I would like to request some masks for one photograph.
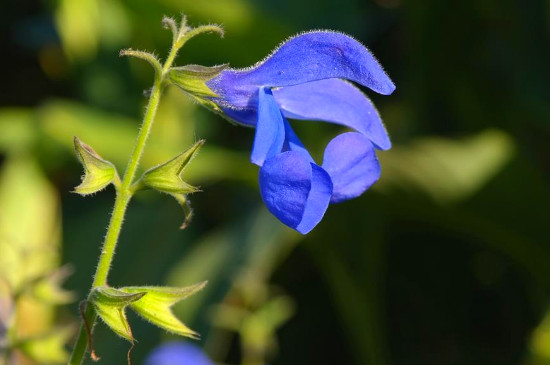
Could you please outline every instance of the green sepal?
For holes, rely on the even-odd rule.
[[[189,328],[176,318],[171,309],[174,304],[194,294],[204,288],[206,281],[205,282],[182,288],[174,287],[153,287],[149,286],[143,287],[128,287],[120,288],[120,290],[130,294],[137,293],[147,293],[141,300],[131,303],[130,307],[141,316],[153,324],[169,332],[183,336],[198,339],[200,335]]]
[[[193,100],[203,107],[212,111],[212,112],[217,113],[221,116],[224,117],[224,113],[216,103],[210,99],[204,98],[190,94],[189,95],[192,99]]]
[[[118,180],[118,175],[115,166],[110,162],[105,160],[91,147],[80,140],[76,137],[74,137],[74,145],[77,156],[84,168],[85,173],[81,183],[73,191],[81,195],[88,195],[99,191],[103,189],[111,183]]]
[[[192,78],[197,79],[204,81],[208,81],[217,76],[224,70],[229,67],[229,64],[224,64],[213,66],[208,66],[196,65],[192,64],[179,67],[174,67],[170,69],[169,74],[173,76],[176,75],[176,77]]]
[[[181,175],[188,164],[198,151],[205,141],[203,140],[199,140],[189,149],[165,163],[151,169],[145,172],[139,183],[147,187],[171,194],[187,194],[199,191],[199,189],[190,185],[183,181]]]
[[[143,292],[128,293],[117,289],[102,286],[94,289],[91,295],[90,300],[99,316],[115,333],[133,343],[134,339],[128,322],[126,317],[125,310],[127,306],[141,299],[147,293]]]
[[[173,84],[179,87],[188,93],[198,98],[211,97],[218,97],[218,95],[207,86],[206,82],[217,76],[230,65],[226,64],[223,64],[217,66],[209,67],[198,65],[189,65],[171,68],[168,72],[168,80]]]

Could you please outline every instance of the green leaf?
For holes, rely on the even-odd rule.
[[[33,114],[31,109],[17,108],[3,108],[0,112],[0,129],[3,133],[0,133],[0,150],[2,153],[9,152],[14,152],[25,151],[32,147],[36,141],[39,134],[37,130]]]
[[[89,0],[74,1],[70,0],[61,0],[58,5],[55,18],[58,31],[64,49],[70,59],[88,59],[94,55],[98,47],[99,39],[99,23],[96,21],[101,18],[100,14],[99,1]]]
[[[75,297],[74,293],[66,290],[62,288],[62,284],[72,271],[66,266],[59,269],[36,281],[31,287],[31,293],[33,297],[45,303],[56,304],[66,304],[74,301]]]
[[[191,148],[165,163],[146,171],[138,183],[163,192],[174,194],[187,194],[197,192],[198,189],[184,182],[181,176],[185,168],[198,151],[205,141],[203,140],[198,140]]]
[[[115,333],[133,343],[134,339],[131,330],[125,314],[125,310],[127,306],[141,299],[146,294],[144,291],[131,293],[124,292],[120,290],[108,287],[96,287],[92,293],[91,298],[91,302],[94,306],[98,315]]]
[[[129,15],[124,5],[118,0],[61,0],[56,2],[55,21],[62,46],[70,61],[87,60],[94,57],[101,46],[108,48],[117,48],[122,44],[127,44],[131,33],[131,25]]]
[[[187,253],[183,259],[174,266],[167,278],[167,284],[176,286],[184,284],[183,280],[191,281],[198,281],[202,278],[209,278],[209,285],[191,301],[184,306],[179,306],[175,308],[176,315],[184,321],[189,321],[196,317],[198,312],[207,305],[212,295],[219,296],[227,292],[228,288],[246,272],[253,276],[255,280],[266,281],[279,264],[304,237],[285,226],[279,224],[265,208],[262,207],[251,212],[247,219],[242,219],[213,232],[200,239],[193,245],[194,249]]]
[[[550,311],[547,310],[542,320],[534,330],[531,334],[529,350],[531,359],[532,358],[544,359],[545,361],[540,363],[547,363],[550,359]],[[533,361],[534,364],[538,362]]]
[[[47,138],[43,141],[50,153],[63,158],[46,162],[50,164],[62,166],[65,150],[74,152],[73,135],[86,135],[87,143],[93,146],[101,146],[101,155],[120,168],[127,164],[127,154],[132,148],[135,141],[135,126],[138,121],[112,113],[108,113],[76,103],[60,100],[52,100],[38,109],[41,131]],[[195,128],[194,123],[197,119],[196,113],[199,107],[175,89],[169,89],[161,101],[153,133],[148,143],[148,152],[143,156],[142,165],[153,166],[160,161],[166,161],[180,152],[183,139],[185,145],[195,143],[191,136],[184,131]],[[205,182],[213,182],[225,179],[243,181],[252,186],[257,186],[257,174],[254,169],[250,169],[247,155],[242,153],[209,144],[201,148],[201,152],[185,171],[188,182],[193,185]]]
[[[69,355],[65,349],[65,345],[74,332],[70,326],[53,331],[43,336],[35,337],[23,340],[16,345],[16,347],[32,359],[41,364],[62,364],[68,362]]]
[[[241,337],[244,345],[249,348],[257,349],[265,353],[276,345],[276,331],[279,327],[290,319],[294,311],[294,306],[292,300],[285,296],[278,296],[262,304],[262,306],[245,318],[242,323],[240,330]]]
[[[112,182],[119,179],[118,177],[115,166],[111,163],[105,160],[91,147],[80,140],[76,137],[74,137],[74,144],[76,153],[85,170],[85,174],[80,185],[75,188],[75,192],[82,195],[88,195],[94,193],[103,189]]]
[[[477,134],[461,139],[453,140],[435,137],[426,137],[415,141],[407,146],[398,146],[389,151],[386,151],[379,156],[384,172],[375,188],[387,191],[400,190],[424,194],[441,204],[447,204],[459,202],[467,199],[473,195],[489,181],[512,159],[515,153],[515,145],[510,136],[500,130],[486,130]]]
[[[206,85],[206,82],[217,76],[230,65],[224,64],[217,66],[209,67],[198,65],[188,65],[181,67],[171,68],[168,73],[168,80],[173,84],[181,88],[181,89],[197,98],[202,99],[205,97],[217,97],[219,96]]]
[[[204,288],[206,281],[205,282],[182,288],[172,287],[128,287],[120,288],[120,290],[129,293],[147,293],[141,300],[131,303],[130,307],[145,319],[149,321],[153,324],[169,332],[188,337],[195,338],[199,338],[199,334],[187,327],[175,317],[171,309],[174,304],[194,294]]]
[[[24,291],[28,283],[45,276],[57,267],[59,260],[60,214],[59,199],[54,188],[46,178],[36,162],[27,154],[14,154],[8,156],[2,163],[0,171],[0,277],[15,293]],[[28,329],[39,323],[49,322],[50,315],[40,316],[31,323],[26,321],[31,319],[23,314],[21,324]],[[0,298],[5,294],[0,288]],[[49,311],[49,306],[45,306],[43,311]]]

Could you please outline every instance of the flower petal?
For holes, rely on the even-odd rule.
[[[350,83],[339,79],[326,79],[293,86],[273,89],[273,94],[277,103],[287,118],[326,121],[346,126],[364,134],[380,149],[386,150],[391,148],[391,143],[388,134],[376,109],[370,100],[360,90]]]
[[[301,151],[309,155],[310,162],[314,162],[313,158],[309,154],[291,127],[288,121],[283,115],[285,137],[282,149],[282,151]],[[249,126],[255,127],[257,122],[258,117],[258,113],[254,110],[238,110],[228,109],[223,111],[228,118],[236,122]]]
[[[244,109],[240,110],[228,108],[221,108],[223,113],[222,116],[226,117],[230,120],[239,124],[250,127],[255,127],[257,123],[258,113],[256,108],[252,109]]]
[[[254,98],[256,90],[261,86],[276,87],[291,86],[322,79],[333,78],[347,79],[361,84],[379,93],[386,95],[391,94],[395,88],[394,84],[368,49],[352,37],[341,33],[330,31],[314,31],[296,36],[283,43],[268,57],[262,62],[252,67],[240,70],[228,69],[221,72],[218,76],[207,82],[207,86],[221,97],[212,99],[222,107],[237,108],[254,108],[255,102]]]
[[[297,231],[303,234],[309,233],[321,220],[329,205],[333,189],[333,185],[329,174],[321,167],[311,162],[312,173],[311,184],[311,188],[308,196],[303,215],[302,220],[296,228]]]
[[[205,353],[197,346],[189,343],[179,342],[171,342],[157,347],[147,358],[145,362],[146,365],[185,365],[189,364],[198,365],[214,365],[213,361],[209,359]]]
[[[289,122],[285,119],[284,123],[285,131],[285,139],[283,147],[283,151],[299,151],[304,153],[308,158],[309,162],[315,163],[312,157],[297,136],[291,127]]]
[[[354,132],[348,132],[340,135],[334,138],[327,146],[325,150],[323,163],[322,167],[326,170],[332,179],[333,187],[333,194],[331,199],[331,203],[336,203],[357,197],[365,191],[375,182],[380,178],[381,169],[373,145],[364,135]]]
[[[259,92],[258,113],[258,119],[251,157],[251,162],[261,167],[265,160],[281,152],[285,139],[285,129],[283,116],[276,102],[270,89],[266,88],[261,88]]]
[[[265,161],[260,170],[259,180],[262,197],[269,211],[285,224],[303,234],[308,233],[320,222],[328,206],[332,192],[332,183],[329,175],[324,169],[310,162],[307,155],[299,151],[287,151]]]

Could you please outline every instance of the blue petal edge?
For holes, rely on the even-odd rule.
[[[261,167],[265,160],[281,152],[285,139],[285,124],[283,116],[276,102],[270,89],[266,88],[261,88],[259,92],[258,109],[258,118],[251,156],[251,162]]]
[[[333,194],[331,198],[331,203],[336,203],[351,199],[359,196],[371,186],[379,179],[381,171],[380,165],[374,148],[370,140],[360,133],[352,132],[348,132],[340,135],[334,138],[326,147],[322,167],[327,171],[331,178],[333,183]]]
[[[288,87],[277,88],[272,91],[277,103],[285,116],[294,119],[326,121],[342,125],[358,131],[370,139],[379,149],[386,150],[391,149],[391,142],[378,112],[372,102],[356,87],[350,83],[339,79],[326,79]]]
[[[310,232],[321,220],[329,204],[332,193],[332,183],[329,174],[322,168],[310,162],[307,155],[299,151],[287,151],[265,161],[260,169],[259,178],[261,195],[269,211],[278,218],[281,222],[303,234]]]

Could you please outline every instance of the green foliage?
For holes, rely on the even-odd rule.
[[[40,364],[59,364],[66,363],[69,356],[65,348],[65,344],[69,341],[74,332],[72,328],[69,327],[52,330],[54,331],[38,337],[26,339],[16,345],[16,348],[35,361]]]
[[[65,266],[52,272],[45,276],[37,279],[30,288],[27,289],[32,296],[34,298],[42,302],[54,305],[61,305],[71,303],[75,301],[75,293],[68,291],[61,286],[67,278],[72,272],[69,268]]]
[[[175,87],[166,90],[141,167],[145,169],[171,158],[200,137],[209,140],[186,172],[186,181],[209,191],[195,200],[197,223],[182,233],[169,229],[178,219],[176,208],[156,194],[139,194],[127,221],[112,282],[156,282],[176,286],[209,278],[209,286],[174,311],[186,324],[206,335],[206,349],[222,362],[234,342],[208,315],[213,305],[232,303],[243,313],[245,300],[232,289],[238,281],[259,298],[266,287],[244,277],[258,278],[281,287],[297,304],[297,313],[277,334],[281,352],[269,363],[422,364],[547,364],[547,309],[549,281],[548,156],[548,18],[545,2],[442,2],[366,1],[356,0],[331,1],[165,0],[142,2],[112,0],[62,0],[43,8],[3,7],[7,53],[5,79],[4,105],[36,105],[31,107],[3,107],[0,111],[0,226],[5,234],[0,240],[0,277],[16,283],[28,282],[21,278],[44,277],[57,268],[61,211],[63,215],[64,259],[78,268],[69,282],[70,289],[86,292],[112,195],[102,194],[84,206],[69,194],[57,197],[70,189],[79,171],[74,162],[72,136],[82,136],[120,169],[126,165],[143,102],[141,90],[150,87],[150,69],[137,61],[123,62],[116,56],[121,47],[157,50],[162,54],[169,44],[157,21],[164,15],[186,11],[193,23],[222,22],[229,35],[223,42],[206,37],[187,43],[183,60],[210,65],[229,62],[235,67],[246,67],[264,56],[282,39],[303,29],[330,28],[354,34],[378,55],[398,85],[397,98],[374,100],[392,133],[393,149],[380,154],[383,179],[359,200],[338,205],[324,217],[324,224],[303,242],[258,208],[257,172],[247,161],[252,131],[230,127],[202,111]],[[39,335],[52,329],[52,306],[43,312],[27,306],[35,291],[24,291],[20,327]],[[321,148],[340,129],[298,122],[294,124],[308,146]],[[99,327],[94,340],[106,363],[117,363],[127,354],[111,336],[102,336]],[[147,323],[131,324],[135,334],[144,333],[133,356],[140,359],[157,343],[158,337]],[[60,40],[42,38],[50,30],[40,14],[54,13]],[[1,299],[8,290],[0,279]],[[54,66],[60,69],[57,75],[47,71]],[[21,28],[40,32],[19,34]],[[145,260],[155,260],[156,265],[144,266]],[[181,195],[182,208],[189,202]]]
[[[33,113],[30,109],[20,108],[4,108],[0,114],[0,129],[3,131],[0,134],[0,151],[3,153],[13,153],[18,151],[22,152],[27,150],[36,142],[37,132],[34,128],[33,121]]]
[[[68,274],[67,269],[58,269],[60,258],[59,249],[61,220],[59,209],[59,200],[57,192],[46,176],[31,152],[38,133],[33,127],[32,113],[28,114],[23,110],[12,109],[0,114],[0,127],[5,131],[0,138],[0,150],[6,157],[0,168],[0,329],[0,339],[2,349],[0,353],[0,361],[12,361],[23,353],[38,363],[49,364],[60,364],[67,360],[68,354],[64,347],[73,332],[70,328],[54,329],[56,305],[72,302],[73,294],[60,287]]]
[[[116,47],[125,41],[131,33],[130,17],[120,0],[59,0],[56,10],[55,19],[60,35],[64,50],[70,59],[76,61],[88,60],[93,58],[102,44],[108,44]]]
[[[29,282],[45,275],[55,268],[59,259],[57,249],[59,241],[60,220],[58,196],[52,185],[45,178],[36,161],[27,154],[17,154],[5,161],[0,172],[0,242],[0,272],[3,279],[8,282],[12,290],[19,291]]]
[[[415,192],[426,195],[438,203],[445,204],[462,201],[475,193],[500,171],[504,166],[512,160],[515,148],[512,140],[506,133],[496,130],[488,130],[460,140],[455,140],[433,137],[428,137],[416,140],[408,146],[399,146],[381,155],[380,159],[384,169],[384,173],[375,187],[382,190],[389,189],[396,189]]]

